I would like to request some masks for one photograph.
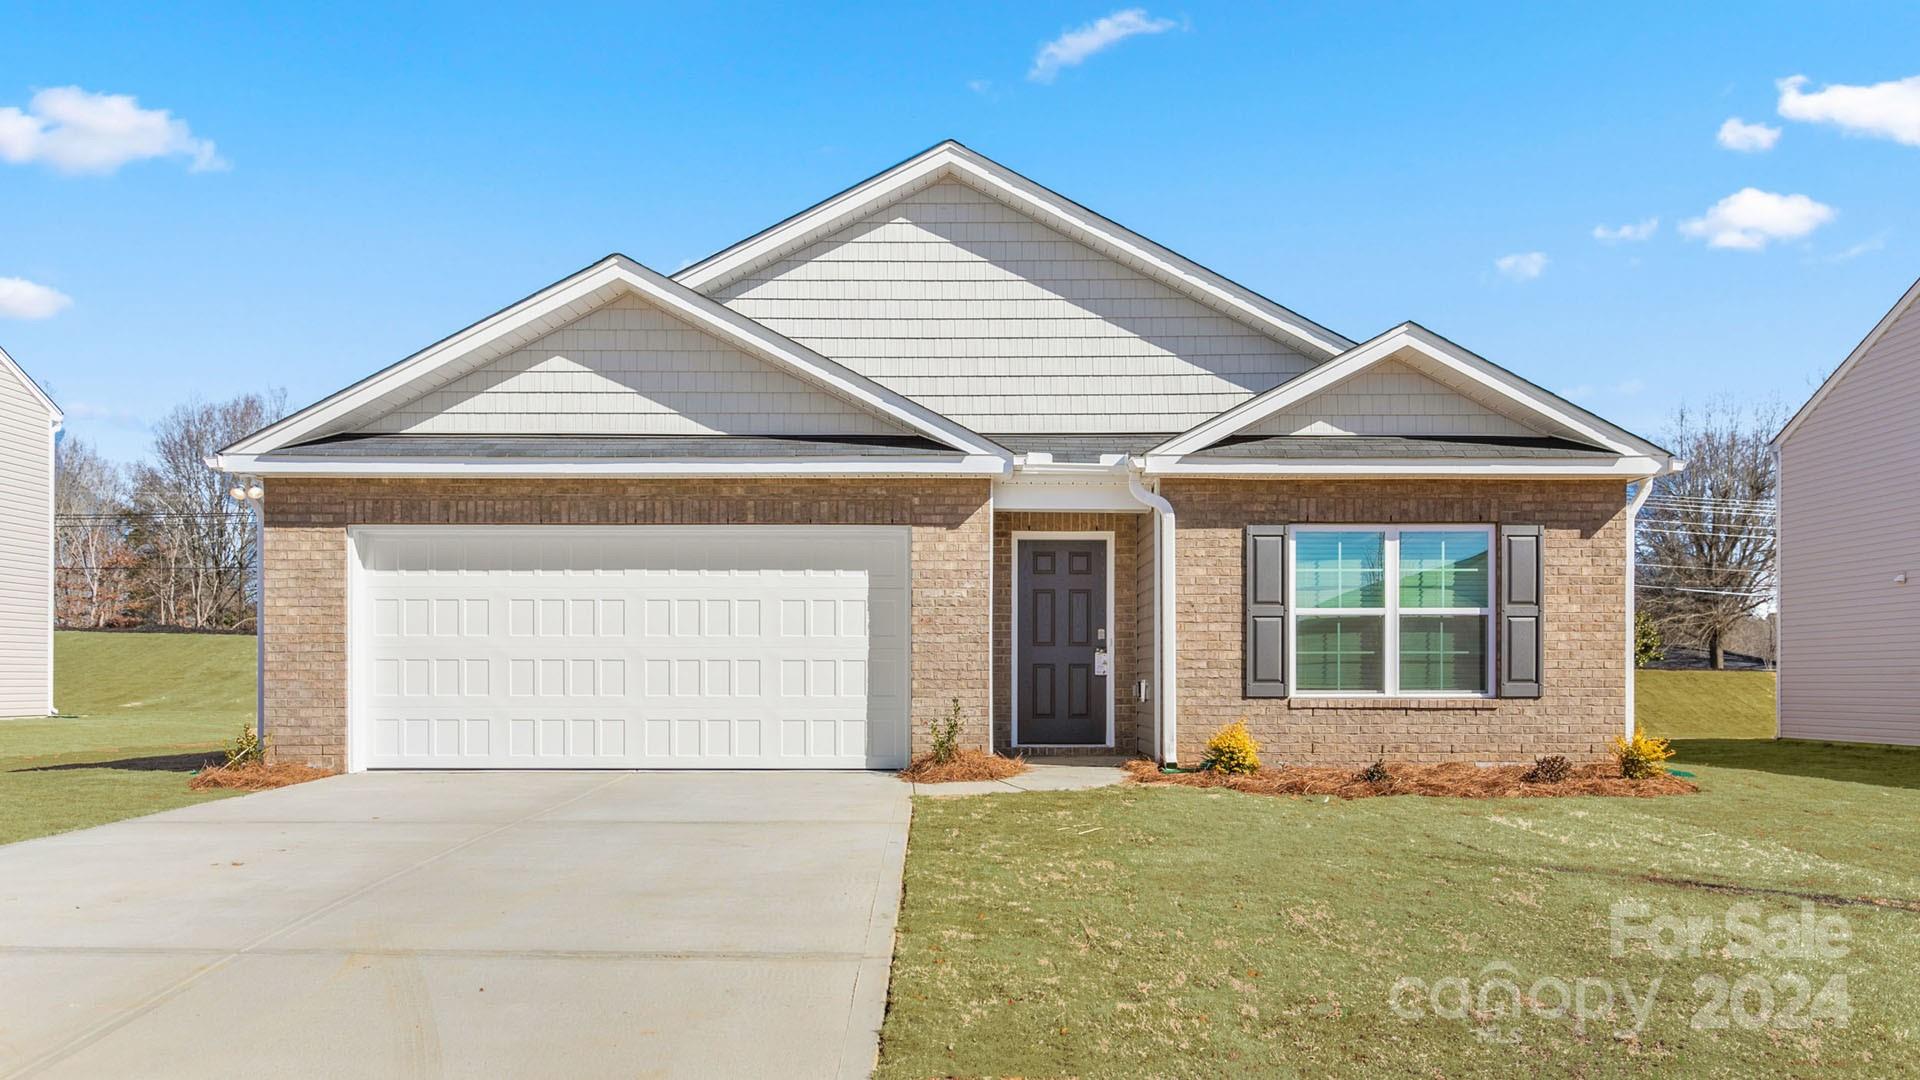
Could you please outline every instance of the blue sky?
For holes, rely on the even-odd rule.
[[[1657,434],[1675,403],[1724,393],[1798,404],[1920,273],[1920,81],[1920,6],[1610,5],[1587,14],[1516,6],[975,5],[836,7],[421,5],[403,13],[342,3],[311,11],[34,5],[14,10],[0,46],[0,342],[69,409],[70,431],[125,459],[144,450],[146,423],[179,400],[284,385],[296,405],[316,399],[616,249],[667,273],[949,136],[1357,340],[1409,317],[1625,425]],[[1593,235],[1658,219],[1644,240]]]

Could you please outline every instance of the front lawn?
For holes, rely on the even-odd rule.
[[[189,792],[186,783],[194,770],[254,719],[254,642],[251,636],[61,632],[55,635],[56,703],[62,716],[0,720],[0,844],[85,827],[202,801],[224,794]]]
[[[1886,1075],[1911,1067],[1920,1047],[1920,751],[1724,738],[1730,721],[1707,716],[1673,764],[1695,774],[1703,793],[1668,798],[1503,800],[1278,798],[1174,787],[917,800],[879,1074],[903,1079],[936,1076],[1568,1075]],[[1675,917],[1700,944],[1665,957],[1630,932],[1615,955],[1613,926],[1636,930]],[[1740,956],[1743,928],[1777,916],[1820,933],[1776,934],[1755,957]],[[1665,734],[1689,734],[1687,723],[1662,720]],[[1588,1008],[1561,1007],[1561,994],[1583,996]]]

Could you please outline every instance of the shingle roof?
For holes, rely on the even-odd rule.
[[[1458,436],[1233,436],[1189,456],[1194,458],[1287,459],[1511,458],[1617,457],[1616,452],[1576,441],[1553,437]]]
[[[1028,434],[987,436],[997,443],[1017,453],[1051,453],[1056,461],[1096,463],[1102,454],[1139,454],[1169,439],[1172,434],[1119,434]]]
[[[914,457],[936,459],[964,457],[962,453],[919,436],[612,436],[590,435],[548,436],[431,436],[425,435],[340,435],[262,454],[263,461],[518,458],[605,460],[686,460],[788,458],[815,460]]]

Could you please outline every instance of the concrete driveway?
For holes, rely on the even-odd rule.
[[[852,773],[394,773],[351,775],[0,848],[0,1075],[570,1076],[864,1076],[872,1067],[883,1010],[909,815],[908,787],[889,775]]]

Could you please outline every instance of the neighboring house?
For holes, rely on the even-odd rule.
[[[4,350],[0,350],[0,717],[52,714],[53,710],[53,587],[54,565],[53,506],[54,444],[63,418],[60,410]]]
[[[1275,760],[1515,760],[1552,752],[1592,759],[1630,723],[1628,484],[1678,466],[1666,452],[1410,322],[1356,344],[955,143],[944,143],[668,278],[615,254],[222,451],[215,467],[264,482],[268,725],[280,757],[344,767],[898,767],[956,701],[968,743],[1006,750],[1121,753],[1192,762],[1213,730],[1243,716]]]
[[[1778,732],[1781,737],[1920,745],[1920,280],[1915,283],[1774,438],[1779,488]]]

